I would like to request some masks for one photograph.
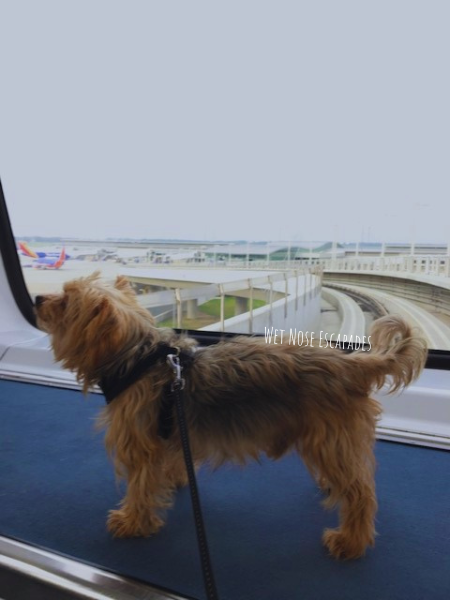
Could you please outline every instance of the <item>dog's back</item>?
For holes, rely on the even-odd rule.
[[[191,427],[203,446],[215,448],[215,462],[220,463],[227,459],[244,462],[248,454],[255,459],[261,450],[274,457],[280,456],[293,446],[311,430],[311,422],[339,421],[344,414],[353,415],[359,411],[369,413],[360,418],[375,421],[381,411],[378,402],[369,399],[370,394],[390,380],[390,392],[406,386],[420,374],[426,360],[426,344],[401,318],[388,316],[377,321],[373,327],[371,351],[361,351],[348,354],[338,349],[284,344],[266,344],[264,339],[240,337],[205,348],[197,353],[194,363],[187,374],[186,405]],[[362,407],[362,399],[367,400]]]

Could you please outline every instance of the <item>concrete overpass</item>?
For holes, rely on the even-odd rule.
[[[290,326],[295,327],[305,326],[311,331],[313,326],[317,329],[320,319],[320,298],[321,278],[319,274],[307,269],[280,271],[233,270],[218,269],[131,268],[121,271],[140,291],[138,297],[140,304],[149,309],[164,306],[171,308],[175,306],[177,326],[181,328],[183,311],[192,319],[196,316],[197,306],[213,298],[219,297],[221,302],[220,321],[210,327],[216,330],[254,333],[259,332],[264,333],[264,326],[286,327]],[[236,300],[236,313],[234,319],[224,319],[224,296],[234,296]],[[263,299],[267,305],[254,310],[253,304],[255,299]]]

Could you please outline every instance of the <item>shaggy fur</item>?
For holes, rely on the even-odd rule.
[[[374,481],[375,464],[373,450],[376,423],[381,411],[379,403],[369,395],[389,381],[391,392],[408,384],[420,374],[426,358],[426,345],[400,317],[387,316],[375,322],[371,335],[372,351],[347,354],[338,349],[291,345],[269,345],[262,338],[242,337],[197,350],[193,364],[186,370],[184,400],[193,456],[197,464],[207,460],[216,467],[226,461],[242,464],[264,453],[275,460],[292,450],[297,451],[318,484],[327,493],[326,506],[340,508],[340,527],[324,531],[323,541],[335,558],[358,558],[374,543],[374,519],[377,508]],[[125,278],[118,277],[114,285],[106,285],[96,275],[64,284],[64,293],[37,297],[36,301],[39,326],[50,334],[55,357],[67,368],[75,371],[85,391],[106,376],[126,373],[133,364],[135,356],[151,351],[158,342],[164,341],[184,349],[192,349],[196,342],[167,329],[158,329],[150,313],[139,305],[132,289]],[[157,426],[162,396],[172,378],[172,371],[165,362],[160,362],[106,407],[101,419],[106,428],[106,447],[113,457],[117,476],[127,480],[127,492],[119,509],[109,512],[108,528],[116,536],[150,536],[163,525],[162,513],[170,504],[176,487],[188,483],[177,427],[167,441],[158,436]]]

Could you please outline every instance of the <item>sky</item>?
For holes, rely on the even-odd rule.
[[[110,237],[230,240],[301,240],[450,242],[450,79],[448,75],[450,5],[449,1],[381,0],[374,2],[349,1],[229,0],[225,2],[170,0],[0,0],[0,174],[15,234],[106,239]]]

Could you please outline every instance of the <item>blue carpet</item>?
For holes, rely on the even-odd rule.
[[[325,512],[320,505],[321,496],[297,457],[289,456],[275,464],[265,459],[244,469],[225,467],[213,474],[204,468],[199,475],[199,485],[219,594],[222,600],[298,600],[302,599],[353,600],[443,600],[450,595],[450,452],[379,442],[377,446],[377,488],[380,507],[377,520],[378,535],[376,546],[364,559],[346,563],[331,560],[321,544],[322,529],[337,524],[337,514]],[[103,449],[102,434],[93,432],[94,419],[104,399],[93,394],[87,401],[77,392],[0,380],[0,534],[22,540],[143,581],[199,599],[204,597],[188,490],[180,491],[165,528],[152,539],[112,540],[105,529],[105,518],[108,510],[116,505],[123,493],[115,484],[111,466]]]

